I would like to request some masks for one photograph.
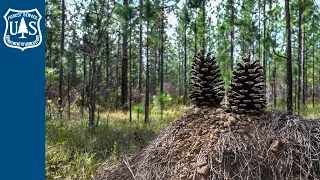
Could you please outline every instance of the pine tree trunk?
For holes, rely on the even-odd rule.
[[[138,85],[139,93],[141,96],[142,92],[142,74],[143,68],[142,51],[143,44],[142,29],[142,23],[143,21],[141,20],[143,16],[142,13],[143,15],[143,0],[140,0],[140,18],[141,22],[140,20],[139,33],[139,69],[138,82],[139,80]]]
[[[122,68],[121,66],[122,71],[121,92],[121,105],[124,107],[127,101],[128,94],[127,90],[128,92],[128,45],[127,34],[128,22],[125,22],[125,24],[123,27],[122,35],[123,37],[122,49],[123,53],[122,58]],[[123,6],[125,7],[128,6],[128,0],[124,0],[123,2]]]
[[[146,124],[149,120],[149,19],[147,22],[147,39],[146,56],[146,86],[145,103],[145,122]]]
[[[182,69],[181,71],[182,67],[181,54],[180,47],[180,43],[178,46],[178,72],[179,88],[179,98],[182,94],[182,86],[183,88],[182,84],[182,80],[183,82],[181,75]]]
[[[161,36],[160,44],[161,42],[160,49],[160,94],[164,93],[163,92],[164,76],[164,71],[163,73],[164,69],[164,13],[165,15],[164,9],[165,3],[164,5],[164,0],[162,0],[162,10],[161,14],[162,12],[161,19],[161,28],[160,33],[161,31],[161,35],[160,38]],[[162,117],[162,113],[163,107],[161,107],[161,115]]]
[[[49,54],[47,60],[47,64],[46,66],[53,68],[54,68],[53,63],[54,65],[52,58],[52,48],[53,34],[50,30],[48,33],[49,36],[48,37],[47,44],[49,52],[47,53]]]
[[[162,0],[161,24],[160,31],[161,36],[160,43],[160,96],[162,96],[164,92],[163,88],[164,80],[164,13],[165,15],[164,9],[165,3],[164,5],[164,0]],[[161,120],[162,118],[163,112],[163,108],[165,108],[161,105],[164,104],[161,102],[160,110]],[[162,97],[161,100],[162,102]]]
[[[162,13],[161,28],[160,33],[161,31],[161,38],[160,43],[161,41],[160,50],[160,81],[160,96],[162,96],[164,92],[163,88],[164,80],[164,12],[164,1],[162,0]],[[163,108],[162,103],[161,101],[160,111],[161,119],[162,119],[163,112]],[[162,99],[161,100],[162,102]]]
[[[106,75],[105,73],[106,78],[106,82],[105,80],[106,84],[105,84],[106,86],[106,99],[108,99],[108,88],[110,87],[109,82],[109,71],[110,55],[109,40],[108,30],[107,29],[106,38],[106,62],[105,67]]]
[[[298,26],[298,49],[297,66],[298,69],[297,74],[298,72],[297,81],[297,93],[296,91],[297,97],[297,106],[298,114],[300,114],[300,109],[301,85],[301,63],[303,56],[303,51],[302,53],[303,46],[302,42],[303,44],[302,38],[303,40],[303,34],[301,26],[302,26],[303,20],[303,13],[302,4],[301,0],[299,0],[299,9]]]
[[[196,56],[197,52],[197,23],[195,18],[194,27],[194,53]]]
[[[260,8],[261,3],[260,0],[258,2],[258,20],[259,18],[258,23],[259,21],[258,26],[258,56],[259,54],[258,59],[261,60],[261,43],[260,40],[261,42],[260,31],[260,25],[261,27],[260,22],[260,13],[261,15],[260,10],[261,6]]]
[[[252,48],[252,55],[253,59],[255,56],[255,39],[252,40],[252,46],[251,44]],[[254,25],[253,24],[253,26],[254,26]]]
[[[102,60],[100,60],[100,61],[97,68],[97,76],[95,86],[96,91],[97,95],[98,98],[96,98],[96,102],[94,102],[98,104],[97,111],[97,117],[96,122],[94,127],[98,127],[100,118],[100,109],[101,101],[99,97],[100,87],[99,85],[101,81],[102,64]]]
[[[303,84],[302,95],[303,93],[302,98],[303,105],[305,108],[306,100],[307,83],[307,54],[305,48],[306,50],[305,45],[306,35],[305,28],[303,28],[302,45],[302,61],[303,75],[302,73],[303,77]]]
[[[86,47],[85,43],[86,45],[86,35],[84,35],[83,44],[84,47],[83,48],[84,53],[83,54],[83,84],[82,88],[81,103],[81,115],[83,119],[84,117],[84,112],[85,100],[86,84],[86,56],[85,51]]]
[[[203,22],[202,26],[203,30],[202,47],[203,50],[206,50],[206,45],[205,38],[206,30],[205,32],[206,28],[206,21],[205,23],[206,19],[206,10],[205,8],[206,4],[206,0],[203,0],[203,15],[202,13],[203,17]]]
[[[72,32],[73,32],[72,36],[73,36],[72,42],[75,44],[70,47],[72,47],[73,55],[72,53],[71,63],[69,67],[71,69],[70,76],[71,74],[70,81],[70,85],[73,87],[77,85],[77,75],[76,77],[77,72],[77,68],[76,53],[76,44],[75,46],[76,42],[76,32],[73,28]]]
[[[266,84],[267,70],[267,60],[266,55],[267,51],[266,42],[266,33],[267,29],[266,24],[266,0],[263,0],[263,17],[264,15],[263,22],[263,67],[265,76],[264,77],[265,82],[264,83],[265,86],[264,87],[266,92],[266,86],[267,88]]]
[[[274,29],[273,24],[274,17],[272,15],[272,0],[269,0],[269,10],[268,14],[269,18],[268,24],[269,28],[269,33],[268,31],[267,35],[270,41],[271,40],[272,40],[271,34],[272,34]],[[273,48],[273,46],[271,42],[269,42],[268,48],[269,52],[271,52]],[[268,53],[270,57],[270,66],[271,66],[272,61],[275,61],[275,58],[273,58],[272,54]],[[271,69],[269,69],[269,73],[270,81],[271,83]],[[275,90],[274,80],[273,84],[273,88],[274,88],[272,92],[273,94]],[[266,88],[265,91],[266,92],[267,92]],[[272,103],[271,99],[270,102],[271,103]]]
[[[186,23],[185,21],[184,28],[184,97],[183,101],[184,105],[186,105],[187,97],[187,33],[186,35],[187,27]]]
[[[68,110],[68,119],[70,119],[71,104],[70,89],[70,69],[68,69],[67,80],[67,96]],[[70,68],[70,59],[68,59],[68,68]]]
[[[287,112],[290,114],[294,113],[293,112],[292,107],[292,61],[291,42],[291,35],[290,16],[290,12],[289,1],[291,0],[285,0],[285,5],[286,23],[286,37],[287,45],[286,49],[287,57]]]
[[[307,105],[306,104],[308,93],[308,79],[307,81],[308,77],[308,53],[306,52],[304,60],[305,61],[304,66],[304,93],[303,102],[303,106]]]
[[[299,113],[297,109],[298,105],[298,77],[296,76],[294,80],[293,88],[294,90],[294,97],[293,98],[294,102],[293,103],[294,107],[294,111],[298,112]]]
[[[231,40],[230,45],[231,43],[230,48],[230,58],[231,56],[230,60],[231,72],[233,71],[234,57],[234,22],[235,18],[234,11],[234,4],[233,0],[230,0],[231,10],[231,23],[230,21],[231,26],[231,30],[230,35],[231,35],[230,42]]]
[[[315,45],[314,32],[312,32],[312,53],[313,51],[312,60],[312,103],[314,109],[315,101]],[[314,17],[313,15],[312,22],[312,26],[314,29]]]
[[[154,69],[157,71],[154,71],[154,77],[158,80],[155,80],[156,82],[155,86],[159,86],[160,88],[159,94],[161,90],[160,83],[161,85],[161,76],[160,78],[161,74],[161,22],[160,20],[159,29],[159,41],[160,43],[158,49],[156,46],[154,49]],[[158,62],[158,57],[160,57],[159,60]]]
[[[109,25],[110,21],[109,12],[109,0],[107,2],[108,22],[107,20],[106,30],[106,34],[105,32],[106,38],[106,51],[105,68],[105,74],[106,72],[105,76],[106,78],[105,82],[106,94],[105,98],[108,99],[109,93],[108,95],[109,91],[110,84],[109,81],[110,76],[109,74],[110,58],[110,53],[109,36]]]
[[[89,127],[92,128],[94,127],[95,116],[95,112],[96,94],[95,86],[96,74],[96,60],[97,59],[93,58],[91,60],[92,64],[91,69],[92,74],[91,72],[90,86],[90,90],[89,95],[90,93],[89,100],[90,103],[89,108]]]
[[[120,33],[118,35],[118,41],[117,56],[118,58],[116,62],[116,92],[115,97],[116,95],[115,100],[116,100],[115,107],[116,111],[118,108],[118,91],[120,79],[119,73],[119,69],[120,55],[120,37],[121,39]],[[120,27],[119,28],[119,32],[120,32]]]
[[[60,54],[60,63],[59,80],[59,95],[58,106],[59,118],[62,119],[63,105],[63,99],[62,89],[63,83],[63,62],[64,50],[65,32],[65,0],[62,0],[61,8],[62,10],[61,23],[62,21],[61,29],[62,27],[61,34],[61,35]]]
[[[275,60],[274,59],[274,63],[273,76],[274,81],[273,85],[274,83],[274,89],[273,87],[274,91],[273,93],[274,99],[273,97],[274,101],[274,107],[276,110],[277,104],[277,65]]]
[[[129,51],[129,119],[131,125],[132,119],[132,42],[131,38],[132,34],[131,23],[130,21],[130,29],[129,44],[130,42]]]

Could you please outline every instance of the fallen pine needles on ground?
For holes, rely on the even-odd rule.
[[[221,179],[225,180],[246,179],[263,179],[267,180],[274,179],[286,180],[303,179],[320,179],[320,120],[311,120],[305,119],[299,116],[291,115],[276,111],[267,112],[260,116],[251,116],[230,113],[220,108],[216,109],[204,107],[202,108],[192,108],[185,112],[183,116],[178,120],[172,123],[147,147],[136,155],[116,165],[107,168],[102,171],[96,176],[95,180],[110,179],[184,179]]]

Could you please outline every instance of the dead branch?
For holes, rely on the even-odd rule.
[[[277,56],[282,58],[287,59],[287,57],[280,55],[276,53],[275,49],[273,49],[273,53]]]

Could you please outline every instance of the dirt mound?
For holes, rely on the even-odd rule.
[[[124,157],[122,163],[104,169],[95,179],[97,180],[108,179],[112,180],[117,179],[147,179],[145,180],[157,179],[161,180],[168,179],[221,179],[225,180],[238,179],[264,179],[268,180],[273,179],[320,179],[320,120],[307,120],[297,116],[293,116],[278,112],[268,112],[258,117],[230,113],[220,108],[213,108],[204,107],[200,108],[192,108],[185,112],[180,119],[172,123],[146,148],[138,154],[130,158]]]

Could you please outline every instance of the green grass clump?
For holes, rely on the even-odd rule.
[[[144,117],[142,113],[139,116],[139,122],[137,119],[137,114],[133,113],[132,123],[129,122],[129,113],[117,112],[104,112],[100,114],[99,125],[94,129],[88,129],[88,119],[66,120],[48,120],[46,123],[46,179],[55,179],[72,180],[70,179],[82,180],[93,179],[97,172],[106,165],[110,165],[119,162],[121,156],[131,154],[137,152],[141,147],[145,146],[152,140],[171,122],[175,119],[181,117],[183,111],[189,108],[181,106],[165,110],[161,120],[160,110],[156,109],[151,110],[150,120],[146,125],[144,122]],[[136,141],[134,137],[134,131],[143,137],[143,142]]]
[[[320,118],[320,99],[315,99],[315,103],[313,107],[312,99],[310,98],[308,98],[305,105],[304,106],[302,102],[300,102],[300,115],[304,117],[305,118],[313,119],[317,119]],[[284,97],[281,97],[277,99],[277,105],[275,109],[273,106],[273,104],[268,103],[268,110],[276,109],[277,110],[285,112],[286,110],[286,102]],[[298,104],[293,103],[293,106],[294,114],[298,114],[297,105]]]

